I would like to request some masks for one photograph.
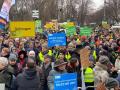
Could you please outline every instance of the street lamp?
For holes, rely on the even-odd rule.
[[[104,20],[106,20],[106,0],[104,0]]]

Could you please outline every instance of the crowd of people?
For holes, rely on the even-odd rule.
[[[10,37],[8,33],[1,33],[0,36],[0,83],[5,83],[5,90],[54,90],[54,76],[58,74],[71,73],[77,73],[77,77],[78,87],[82,87],[81,70],[82,65],[81,67],[80,55],[79,51],[84,48],[86,48],[90,51],[89,60],[92,64],[90,66],[84,69],[84,81],[86,86],[93,86],[98,90],[119,90],[120,76],[120,31],[118,30],[115,31],[111,30],[105,30],[101,28],[94,30],[90,37],[86,36],[81,36],[79,35],[80,31],[78,28],[76,31],[76,35],[72,36],[68,36],[66,37],[67,41],[67,45],[66,46],[62,46],[48,47],[47,42],[47,35],[43,34],[36,33],[36,36],[32,38],[29,37],[25,38],[14,38],[16,39],[10,38]],[[89,88],[88,90],[94,90],[93,88]]]

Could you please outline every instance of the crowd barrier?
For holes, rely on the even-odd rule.
[[[87,85],[86,90],[92,89],[90,88],[94,89],[97,87],[93,86],[88,86]],[[78,90],[82,90],[82,87],[78,87]]]

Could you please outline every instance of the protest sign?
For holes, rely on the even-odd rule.
[[[59,46],[65,46],[66,44],[66,37],[65,33],[55,33],[53,34],[49,34],[48,37],[48,47]]]
[[[53,25],[52,30],[58,31],[58,21],[56,20],[52,20]]]
[[[86,68],[90,66],[89,56],[90,52],[91,51],[86,48],[83,49],[81,49],[80,52],[80,56],[81,64],[83,68]]]
[[[77,74],[75,73],[68,73],[70,74],[67,73],[65,74],[56,75],[54,79],[54,90],[77,90]]]
[[[90,36],[92,33],[92,28],[86,27],[81,27],[80,30],[80,35],[83,36]]]
[[[105,29],[110,29],[110,25],[106,22],[108,21],[102,21],[102,27]]]
[[[76,34],[76,28],[74,26],[66,29],[66,34],[67,36],[71,36]]]
[[[12,38],[16,38],[29,37],[34,37],[35,35],[35,23],[31,21],[20,21],[16,22],[10,22],[10,37]]]
[[[36,20],[35,22],[36,32],[42,33],[43,31],[41,27],[41,20]]]
[[[0,90],[5,90],[5,85],[6,84],[2,83],[0,85]]]
[[[45,26],[43,26],[47,29],[52,29],[53,25],[53,23],[51,22],[46,22]]]

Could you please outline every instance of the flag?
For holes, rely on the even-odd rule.
[[[2,29],[6,28],[4,27],[7,23],[8,21],[9,23],[9,13],[11,7],[13,7],[11,6],[15,4],[15,0],[4,0],[4,2],[0,11],[0,29],[4,30]]]

